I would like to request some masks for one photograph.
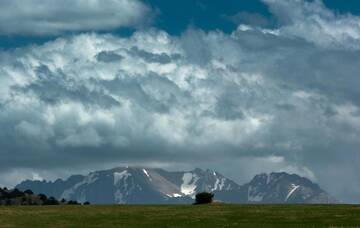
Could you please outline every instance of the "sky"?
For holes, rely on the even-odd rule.
[[[197,167],[214,169],[240,183],[248,182],[256,173],[282,171],[299,174],[319,183],[322,188],[344,202],[360,203],[360,176],[358,170],[360,162],[360,80],[359,76],[360,54],[360,2],[356,0],[314,0],[190,0],[176,1],[154,0],[26,0],[0,0],[0,185],[13,186],[24,179],[51,179],[106,168],[129,165],[165,168],[171,170],[193,169]]]

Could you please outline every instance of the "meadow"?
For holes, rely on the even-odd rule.
[[[123,205],[101,206],[93,205],[83,206],[79,205],[75,206],[70,205],[62,206],[6,206],[0,207],[0,228],[25,227],[37,227],[35,228],[47,227],[136,227],[250,227],[360,227],[360,206],[354,205],[242,205],[220,204],[214,204],[212,205],[157,205],[149,206]]]

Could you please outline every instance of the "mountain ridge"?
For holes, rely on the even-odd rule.
[[[111,169],[91,172],[87,175],[73,175],[65,180],[59,179],[53,181],[36,181],[26,180],[17,185],[16,188],[20,189],[30,189],[35,192],[54,196],[59,199],[74,200],[81,202],[89,201],[94,204],[161,204],[184,203],[192,203],[196,193],[205,191],[214,193],[217,200],[232,203],[338,203],[338,201],[320,188],[320,186],[308,179],[295,174],[290,174],[283,172],[273,172],[269,174],[262,173],[257,175],[249,182],[242,185],[239,184],[216,171],[208,169],[205,170],[197,168],[189,171],[168,171],[158,168],[130,167],[118,167]]]

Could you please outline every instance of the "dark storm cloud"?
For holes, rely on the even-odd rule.
[[[163,64],[167,64],[171,62],[172,60],[176,60],[180,58],[180,55],[176,54],[174,54],[170,56],[165,53],[157,54],[156,54],[142,50],[136,47],[132,47],[129,53],[133,55],[144,59],[145,61],[150,62],[158,63]]]
[[[108,108],[114,106],[120,105],[120,103],[110,96],[105,94],[101,88],[95,88],[91,90],[84,85],[79,84],[72,79],[67,77],[63,72],[51,72],[46,65],[40,65],[35,71],[39,79],[25,87],[20,87],[19,90],[25,93],[32,92],[38,96],[41,101],[55,105],[62,102],[73,101],[81,103],[86,106],[97,106],[103,108]]]
[[[178,102],[177,99],[182,97],[183,95],[177,86],[172,82],[166,78],[163,78],[155,74],[150,73],[146,79],[138,79],[124,78],[118,77],[113,80],[109,81],[99,81],[103,86],[113,94],[123,97],[134,103],[134,105],[139,105],[143,108],[150,112],[158,112],[162,113],[169,112],[170,108]],[[157,91],[147,91],[147,88],[155,89],[158,90],[160,97],[156,97],[151,93]]]
[[[103,51],[99,53],[96,56],[97,60],[101,62],[105,62],[106,63],[119,61],[123,59],[124,58],[120,55],[115,53],[116,52],[107,51]]]

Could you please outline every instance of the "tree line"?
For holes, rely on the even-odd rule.
[[[71,200],[68,201],[64,199],[59,200],[54,197],[49,197],[44,194],[34,194],[31,190],[21,191],[15,188],[15,189],[0,188],[0,205],[82,205],[79,202]],[[84,205],[86,205],[90,204],[89,202],[85,202]]]

